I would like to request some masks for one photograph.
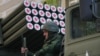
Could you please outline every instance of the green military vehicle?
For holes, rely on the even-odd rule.
[[[77,0],[68,0],[67,3],[66,19],[66,27],[65,42],[65,50],[64,48],[65,52],[65,56],[100,56],[100,11],[99,11],[100,9],[99,4],[100,6],[100,1],[98,0],[79,0],[81,1]]]
[[[66,29],[64,47],[65,45],[64,52],[64,56],[100,56],[100,49],[99,51],[100,45],[100,19],[99,14],[100,16],[100,11],[99,11],[100,9],[99,4],[100,6],[100,1],[98,0],[89,0],[91,1],[87,0],[66,0],[67,9],[66,10],[66,20],[65,18],[66,24]],[[1,39],[0,45],[1,43],[0,50],[0,56],[21,56],[20,48],[22,47],[22,42],[21,37],[24,37],[20,35],[25,35],[26,38],[27,36],[27,47],[28,47],[30,51],[34,52],[38,50],[42,47],[43,43],[43,39],[42,32],[40,31],[34,31],[36,30],[29,31],[26,27],[26,25],[25,16],[23,3],[20,4],[19,4],[18,8],[17,8],[14,10],[5,18],[0,22],[1,23],[1,27],[0,27],[2,30],[0,31],[0,37],[1,35],[0,41]],[[1,33],[3,33],[3,37],[2,39],[2,35]],[[3,43],[2,41],[3,38]]]

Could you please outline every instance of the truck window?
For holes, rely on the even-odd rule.
[[[71,11],[71,25],[72,37],[73,39],[78,38],[89,35],[96,33],[96,20],[86,21],[80,19],[80,14],[79,7],[76,8]],[[94,16],[93,18],[95,18]]]

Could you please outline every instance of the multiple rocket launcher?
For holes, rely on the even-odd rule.
[[[59,34],[60,32],[63,36],[65,33],[65,9],[61,7],[57,7],[52,5],[45,4],[33,2],[34,1],[30,2],[26,0],[24,2],[25,9],[24,9],[26,14],[26,18],[25,18],[27,22],[27,28],[31,30],[34,29],[38,31],[42,29],[44,23],[46,23],[48,21],[52,21],[56,23],[59,27],[60,29],[59,30]]]

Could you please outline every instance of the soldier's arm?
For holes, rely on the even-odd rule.
[[[53,51],[55,46],[59,41],[60,40],[55,40],[53,41],[52,41],[50,45],[44,47],[34,54],[36,54],[36,56],[37,56],[41,55],[49,51],[50,52],[51,51],[52,52]]]

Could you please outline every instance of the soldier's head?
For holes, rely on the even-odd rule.
[[[53,34],[58,33],[59,29],[59,28],[56,23],[55,23],[51,21],[50,22],[46,22],[43,27],[43,35],[45,36],[45,40],[46,38],[47,40],[50,35],[55,35]]]

